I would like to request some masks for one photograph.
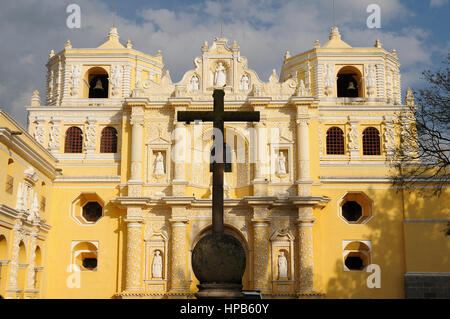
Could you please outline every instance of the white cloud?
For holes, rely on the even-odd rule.
[[[95,47],[104,42],[112,20],[112,13],[103,2],[92,0],[77,0],[82,16],[82,29],[67,29],[66,24],[66,7],[71,1],[37,0],[16,0],[3,3],[0,13],[0,28],[2,32],[2,43],[7,43],[0,52],[0,60],[9,62],[0,64],[0,88],[7,88],[0,93],[0,104],[23,124],[27,121],[24,106],[28,103],[34,89],[39,89],[43,101],[45,96],[45,65],[51,48],[57,52],[62,49],[66,40],[70,39],[73,47]],[[224,35],[231,40],[236,40],[241,48],[241,54],[249,59],[249,67],[257,71],[262,80],[267,80],[273,68],[279,72],[285,50],[295,54],[311,49],[314,41],[318,39],[325,44],[332,22],[332,13],[330,0],[287,0],[283,1],[269,0],[224,0]],[[201,54],[200,48],[206,39],[209,43],[220,33],[220,7],[217,1],[206,0],[190,5],[178,6],[176,10],[144,8],[139,8],[138,15],[143,20],[141,24],[119,17],[116,22],[123,44],[130,38],[136,49],[149,54],[162,50],[165,64],[170,71],[174,81],[180,80],[183,74],[193,67],[193,59]],[[427,43],[428,32],[418,28],[394,31],[385,31],[394,21],[403,20],[407,25],[414,14],[398,0],[378,0],[382,16],[382,29],[367,29],[366,24],[367,14],[366,7],[374,0],[341,0],[336,2],[336,20],[344,40],[354,46],[373,46],[376,38],[380,38],[384,47],[397,50],[409,83],[413,83],[420,73],[422,66],[430,63],[432,51]]]
[[[443,6],[449,2],[449,0],[431,0],[430,3],[430,7],[439,7]]]

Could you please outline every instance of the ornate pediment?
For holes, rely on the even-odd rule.
[[[187,71],[178,83],[172,83],[170,76],[169,71],[165,70],[162,78],[161,83],[150,81],[143,85],[143,89],[132,93],[132,97],[139,97],[151,95],[154,99],[159,100],[158,96],[163,97],[190,98],[193,100],[212,100],[212,93],[215,88],[220,88],[225,90],[227,99],[246,100],[248,96],[261,97],[272,97],[278,99],[288,99],[292,96],[297,94],[298,83],[293,77],[281,83],[275,69],[266,83],[260,80],[256,72],[248,68],[248,59],[240,55],[240,49],[235,40],[230,47],[226,38],[216,38],[210,47],[206,41],[201,49],[202,55],[194,59],[194,69]]]

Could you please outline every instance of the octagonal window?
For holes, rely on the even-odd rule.
[[[371,245],[370,241],[343,241],[343,251],[344,271],[363,271],[371,262]]]
[[[72,217],[79,225],[83,225],[92,226],[98,222],[102,218],[104,214],[105,203],[103,199],[95,193],[83,192],[72,201],[71,212]]]
[[[362,207],[355,201],[346,201],[342,207],[342,214],[343,216],[347,221],[354,222],[358,221],[361,218],[362,214]]]
[[[363,268],[363,259],[359,256],[347,256],[347,258],[345,260],[345,264],[349,270],[362,270]]]
[[[97,202],[88,202],[87,204],[83,206],[83,210],[82,215],[88,222],[95,222],[99,220],[102,216],[102,206]]]
[[[343,196],[339,202],[338,208],[338,212],[341,218],[350,224],[363,224],[367,222],[373,215],[373,202],[365,193],[361,192],[348,192]]]

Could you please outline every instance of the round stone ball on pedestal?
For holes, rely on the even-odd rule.
[[[197,278],[200,282],[199,291],[196,295],[197,298],[240,298],[243,296],[242,291],[242,277],[245,271],[246,261],[245,251],[240,242],[234,237],[230,235],[222,233],[213,233],[207,235],[200,240],[195,247],[192,254],[192,264],[193,270]]]

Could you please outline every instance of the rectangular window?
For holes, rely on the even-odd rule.
[[[7,174],[6,183],[6,187],[5,189],[6,193],[11,194],[13,193],[14,179],[12,176],[8,175]]]

